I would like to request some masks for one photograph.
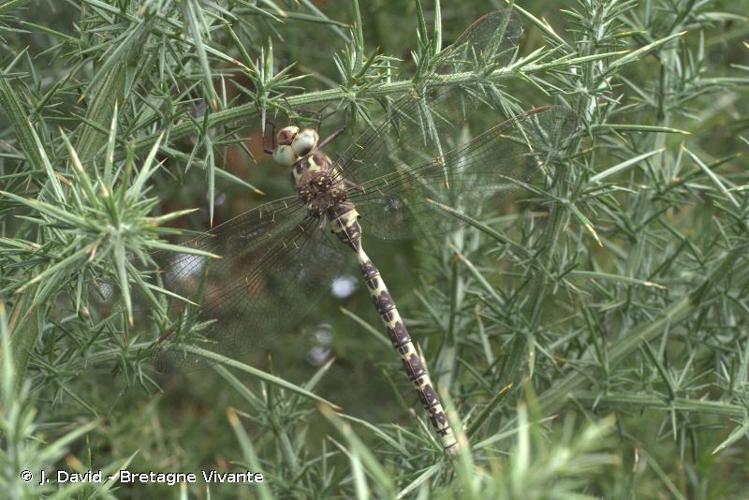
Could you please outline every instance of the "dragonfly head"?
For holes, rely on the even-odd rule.
[[[319,140],[319,136],[316,130],[307,128],[301,130],[295,126],[287,126],[279,131],[276,138],[277,145],[273,152],[273,160],[280,165],[288,167],[292,166],[301,157],[305,156],[316,147]]]

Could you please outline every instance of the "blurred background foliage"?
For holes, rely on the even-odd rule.
[[[0,329],[3,337],[0,489],[17,499],[51,494],[79,498],[271,498],[416,496],[432,498],[744,498],[748,475],[749,277],[747,255],[749,4],[745,1],[617,0],[417,2],[413,1],[93,0],[5,0],[0,3],[0,231]],[[416,57],[428,57],[438,40],[446,47],[477,17],[496,8],[513,8],[525,28],[512,68],[493,68],[483,81],[516,111],[550,103],[568,106],[579,114],[583,139],[567,161],[566,181],[532,205],[505,203],[439,240],[367,242],[471,445],[454,464],[444,458],[423,421],[419,404],[388,347],[365,289],[340,298],[323,289],[313,316],[292,328],[250,335],[236,366],[161,374],[153,371],[153,350],[173,319],[153,283],[151,254],[195,231],[204,231],[268,200],[293,193],[286,172],[272,165],[263,151],[266,123],[313,122],[317,112],[332,113],[322,124],[324,133],[348,122],[347,133],[332,146],[334,153],[362,131],[382,100],[406,93]],[[265,487],[222,485],[149,486],[28,484],[19,479],[19,470],[123,469],[142,471],[261,470]],[[502,119],[479,112],[470,118],[470,134]],[[319,405],[310,392],[343,408],[340,416]],[[514,254],[507,237],[528,251]],[[142,315],[143,301],[158,314]]]

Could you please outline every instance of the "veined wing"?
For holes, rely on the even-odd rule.
[[[185,247],[215,254],[223,257],[211,265],[214,273],[221,273],[224,268],[232,264],[232,259],[242,258],[242,254],[252,254],[256,247],[264,246],[269,240],[278,239],[279,234],[285,234],[287,228],[301,222],[307,214],[303,206],[295,196],[290,196],[264,204],[237,216],[211,230],[180,244]],[[180,281],[199,274],[205,265],[207,259],[189,254],[181,254],[166,263],[170,264],[165,277],[171,281]],[[229,255],[231,259],[224,259],[224,255]]]
[[[440,139],[444,128],[455,130],[457,125],[463,121],[466,110],[476,103],[484,104],[488,110],[491,104],[496,111],[497,102],[489,103],[498,96],[481,93],[481,84],[476,81],[463,85],[448,82],[442,77],[444,73],[474,72],[508,65],[515,56],[518,38],[522,32],[522,25],[513,11],[497,10],[481,17],[465,30],[454,42],[437,56],[431,71],[425,71],[418,81],[419,92],[409,93],[388,106],[378,125],[367,130],[337,157],[340,173],[350,181],[361,184],[392,171],[392,164],[381,161],[388,140],[399,137],[423,146],[423,150],[442,151]]]
[[[309,217],[303,204],[291,197],[269,203],[249,211],[182,245],[186,247],[220,255],[221,259],[211,259],[186,253],[174,255],[164,263],[166,284],[168,288],[200,304],[182,316],[183,323],[174,325],[173,331],[164,335],[157,362],[160,369],[169,370],[176,365],[182,370],[203,365],[180,350],[181,345],[206,341],[210,350],[233,356],[262,346],[270,333],[282,331],[295,325],[330,287],[332,280],[342,272],[338,250],[327,241],[328,235],[319,226],[319,220]]]
[[[399,154],[411,159],[419,155],[410,154],[408,144],[393,145],[382,161],[391,164],[390,172],[367,182],[350,191],[350,195],[364,219],[365,230],[382,238],[403,238],[425,233],[448,231],[456,221],[439,214],[430,204],[424,202],[427,198],[468,211],[477,210],[489,196],[498,201],[516,191],[537,188],[544,189],[554,178],[554,165],[565,156],[576,136],[578,120],[574,112],[559,105],[535,109],[506,121],[489,129],[466,144],[435,158],[413,165],[401,160]]]

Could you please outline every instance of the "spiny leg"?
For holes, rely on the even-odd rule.
[[[335,130],[318,144],[318,149],[322,149],[333,141],[344,132],[347,128],[349,124],[349,119],[348,114],[344,114],[344,122],[342,126]],[[321,117],[320,122],[318,126],[318,131],[321,124],[323,120],[332,115],[336,112],[335,110],[326,115]]]
[[[415,348],[411,338],[379,271],[364,251],[361,242],[361,227],[357,220],[358,214],[355,209],[351,209],[333,221],[333,229],[339,238],[355,251],[366,284],[375,306],[386,328],[390,339],[400,357],[407,375],[414,385],[422,405],[429,415],[429,421],[439,438],[445,452],[451,456],[457,455],[458,445],[454,433],[447,419],[444,409],[431,381],[426,364]]]
[[[268,119],[266,123],[270,125],[271,129],[271,148],[266,148],[265,137],[265,133],[263,136],[263,151],[269,155],[273,155],[274,152],[277,146],[276,135],[276,126],[274,122]]]
[[[323,148],[334,140],[341,134],[345,131],[345,126],[339,128],[332,132],[332,133],[319,143],[318,148],[321,149]]]

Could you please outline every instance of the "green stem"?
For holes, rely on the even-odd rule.
[[[670,411],[674,410],[721,415],[730,417],[743,418],[747,417],[747,409],[742,406],[721,401],[708,401],[677,397],[670,400],[646,394],[630,394],[612,393],[601,396],[593,393],[585,393],[575,392],[574,397],[577,401],[593,403],[597,406],[618,406],[630,409],[634,407],[641,408],[650,408],[665,411]]]
[[[342,87],[317,91],[291,96],[277,96],[268,100],[268,106],[272,108],[275,103],[294,109],[315,104],[344,100],[357,101],[368,98],[373,98],[405,93],[416,89],[412,80],[398,80],[362,88],[356,91]],[[511,77],[523,77],[548,70],[560,65],[559,61],[550,63],[523,63],[497,69],[485,75],[478,75],[473,71],[437,75],[433,77],[432,84],[436,86],[466,83],[478,81],[494,82]],[[249,103],[221,111],[213,112],[205,119],[206,128],[216,127],[247,119],[258,112],[254,103]],[[186,136],[194,132],[196,125],[204,123],[203,117],[187,120],[172,127],[169,133],[170,141]],[[133,146],[135,152],[150,148],[157,139],[158,133],[134,141]],[[590,60],[591,56],[566,60],[564,65],[572,65]],[[624,53],[620,51],[596,55],[592,57],[597,60]]]
[[[35,286],[16,296],[17,300],[12,308],[9,322],[10,348],[12,362],[16,384],[20,386],[25,380],[25,375],[33,348],[42,329],[37,327],[38,307],[33,304],[37,287]],[[47,316],[42,313],[42,317]]]

